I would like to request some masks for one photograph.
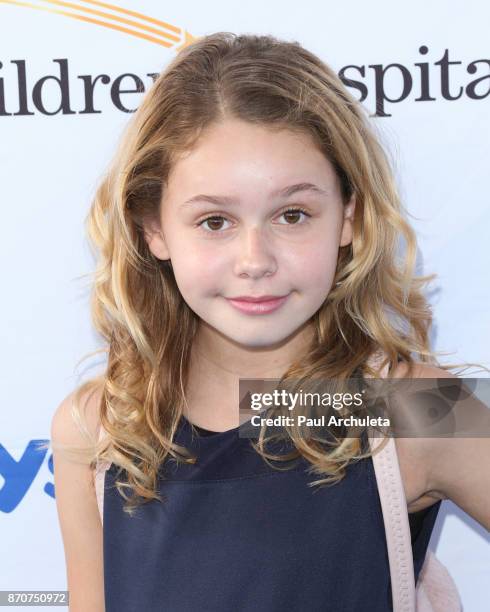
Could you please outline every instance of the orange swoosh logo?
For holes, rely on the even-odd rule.
[[[8,4],[62,15],[122,32],[163,46],[168,48],[172,47],[178,50],[196,40],[189,32],[166,22],[150,17],[138,12],[95,0],[86,0],[82,3],[66,2],[62,0],[43,0],[38,4],[31,2],[23,2],[19,0],[0,0],[0,4]],[[84,3],[109,10],[101,10],[84,6]],[[54,6],[62,7],[79,11],[79,13],[63,10]],[[137,18],[139,21],[127,17]]]

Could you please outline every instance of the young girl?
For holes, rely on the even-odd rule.
[[[439,366],[428,344],[432,313],[420,289],[430,277],[413,278],[416,238],[405,220],[387,159],[364,112],[332,69],[297,43],[280,41],[272,37],[221,33],[205,36],[182,50],[158,78],[132,118],[113,163],[99,187],[88,218],[88,232],[99,253],[92,304],[93,323],[107,343],[108,363],[103,375],[82,385],[62,402],[52,420],[56,498],[65,549],[71,611],[314,611],[382,611],[394,609],[384,522],[372,459],[360,436],[346,436],[327,450],[291,432],[288,449],[297,458],[289,469],[278,469],[268,458],[280,459],[279,446],[266,448],[241,435],[238,409],[240,377],[307,381],[314,376],[344,380],[355,375],[424,378],[448,377],[450,366]],[[488,459],[490,452],[487,440],[397,438],[396,447],[410,521],[414,574],[417,580],[442,499],[451,499],[485,527],[490,528]],[[404,262],[394,257],[400,236],[407,243]],[[88,461],[72,460],[68,448],[78,449]]]

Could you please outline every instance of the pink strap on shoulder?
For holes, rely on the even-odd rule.
[[[102,524],[103,524],[103,511],[104,489],[104,479],[106,470],[110,467],[111,463],[107,461],[103,461],[97,460],[94,472],[94,484],[96,495],[97,503]],[[98,441],[102,440],[105,434],[105,432],[103,428],[101,424],[99,431]]]
[[[385,447],[372,456],[384,521],[391,577],[394,612],[462,612],[462,605],[456,585],[447,569],[432,552],[428,550],[415,588],[410,527],[408,517],[407,503],[400,471],[394,438],[389,437]],[[379,438],[369,437],[370,446],[373,450],[383,441]],[[389,364],[385,364],[380,373],[381,378],[387,376]],[[374,362],[383,357],[382,353],[371,357]]]
[[[415,579],[414,574],[410,527],[408,517],[407,503],[396,450],[394,438],[389,436],[386,446],[372,456],[381,505],[386,536],[391,578],[393,608],[393,612],[415,612],[416,607]],[[369,442],[372,450],[376,449],[384,439],[369,437]],[[380,372],[380,377],[387,377],[389,364],[386,364]],[[379,363],[383,355],[377,354],[369,361],[373,363]]]
[[[394,612],[415,612],[415,582],[411,541],[407,504],[393,437],[389,437],[385,447],[372,456],[377,482],[385,528],[390,569]],[[377,447],[375,440],[370,438],[371,449]]]

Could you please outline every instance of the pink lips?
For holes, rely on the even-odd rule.
[[[227,297],[227,301],[240,311],[249,314],[264,314],[275,311],[277,309],[287,300],[289,294],[285,296],[276,297],[264,296],[264,298],[249,298],[241,297],[233,299]]]

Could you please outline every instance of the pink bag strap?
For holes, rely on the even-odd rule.
[[[415,582],[411,541],[407,504],[397,456],[394,438],[389,437],[385,447],[372,456],[385,528],[390,569],[394,612],[415,612]],[[369,438],[372,449],[378,447],[373,438]]]
[[[382,450],[376,452],[372,457],[384,522],[391,578],[393,608],[393,612],[416,612],[416,598],[412,546],[407,503],[396,450],[395,442],[393,437],[388,437],[386,444]],[[371,450],[376,450],[384,439],[369,437]],[[389,364],[386,364],[380,372],[380,377],[387,377]],[[375,363],[382,355],[372,357],[370,361]]]

